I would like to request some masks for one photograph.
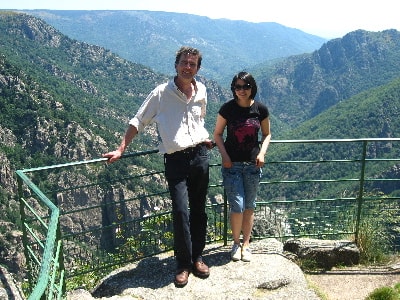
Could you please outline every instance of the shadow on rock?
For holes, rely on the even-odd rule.
[[[175,262],[174,257],[170,257],[162,259],[158,257],[149,257],[141,260],[136,264],[131,264],[115,271],[107,277],[96,287],[92,293],[93,297],[109,297],[120,294],[125,290],[130,288],[143,287],[154,289],[161,288],[171,283],[175,269]]]
[[[176,268],[175,258],[171,256],[163,258],[154,256],[142,259],[136,263],[128,265],[113,272],[101,281],[97,287],[91,292],[92,296],[97,298],[106,297],[122,294],[124,290],[141,287],[142,288],[149,288],[155,290],[166,286],[172,283],[174,279]],[[203,257],[205,263],[211,268],[224,265],[230,263],[230,258],[229,253],[225,251],[221,252],[220,247],[205,249]]]

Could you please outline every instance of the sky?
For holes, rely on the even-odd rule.
[[[395,7],[395,0],[338,0],[334,1],[320,0],[247,0],[242,1],[224,0],[106,0],[0,0],[0,9],[38,9],[61,10],[138,10],[161,11],[193,14],[216,19],[224,18],[234,20],[242,20],[256,23],[263,22],[275,22],[288,27],[299,29],[307,33],[329,39],[342,37],[349,32],[360,29],[371,31],[381,31],[387,29],[396,29],[400,31],[400,18]]]

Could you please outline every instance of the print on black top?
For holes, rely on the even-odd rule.
[[[230,101],[225,103],[220,108],[219,113],[227,122],[227,135],[224,143],[228,154],[230,157],[232,162],[241,162],[245,161],[250,162],[254,162],[259,152],[259,141],[258,137],[260,129],[260,122],[269,116],[268,108],[263,104],[256,101],[249,107],[240,107],[234,99]]]

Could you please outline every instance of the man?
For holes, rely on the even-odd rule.
[[[205,86],[194,78],[201,66],[202,56],[199,50],[189,47],[181,47],[176,54],[175,67],[176,75],[173,79],[156,87],[148,96],[139,109],[137,113],[129,122],[129,126],[120,145],[116,150],[102,155],[111,163],[119,159],[135,136],[144,129],[146,125],[156,121],[161,140],[159,147],[160,153],[164,153],[165,173],[172,201],[172,206],[174,237],[174,249],[177,265],[177,270],[175,276],[175,285],[181,287],[186,285],[191,271],[197,276],[204,278],[209,277],[209,269],[202,259],[202,253],[205,246],[207,222],[207,216],[205,211],[207,191],[209,180],[209,164],[208,151],[212,146],[208,133],[204,126],[207,100],[207,95]]]

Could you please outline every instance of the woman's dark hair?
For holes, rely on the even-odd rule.
[[[180,58],[182,55],[183,54],[188,54],[193,55],[198,57],[197,66],[198,69],[200,69],[202,60],[202,56],[201,52],[197,49],[192,47],[187,46],[183,46],[176,52],[176,56],[175,65],[178,65],[180,60]]]
[[[233,77],[231,84],[231,90],[233,94],[234,99],[236,99],[238,98],[235,92],[235,86],[238,79],[240,79],[244,81],[245,83],[250,84],[251,88],[251,93],[250,98],[254,100],[257,93],[257,86],[256,82],[254,78],[250,73],[243,71],[241,72],[240,72]]]

